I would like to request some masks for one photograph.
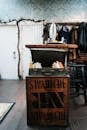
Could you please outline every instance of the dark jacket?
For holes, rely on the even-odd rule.
[[[49,29],[48,25],[45,25],[43,31],[43,42],[44,44],[46,40],[47,41],[49,37]]]
[[[70,44],[70,34],[69,30],[66,26],[62,26],[61,30],[59,32],[59,40],[60,38],[60,41],[63,36],[64,38],[68,44],[69,42]]]
[[[78,32],[78,45],[81,52],[87,52],[87,24],[83,22],[79,25]]]

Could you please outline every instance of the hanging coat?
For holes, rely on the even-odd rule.
[[[43,31],[43,42],[44,44],[46,40],[47,41],[49,37],[49,29],[48,25],[45,25]]]
[[[70,43],[73,44],[77,44],[78,36],[78,29],[74,26],[73,26],[70,32]]]
[[[60,41],[63,37],[64,39],[65,41],[66,39],[66,43],[70,43],[70,33],[68,27],[64,26],[63,25],[59,32],[59,35]]]
[[[87,52],[87,24],[83,22],[79,25],[78,32],[78,45],[81,52]]]

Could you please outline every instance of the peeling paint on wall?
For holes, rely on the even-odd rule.
[[[20,1],[16,0],[0,0],[0,19],[4,20],[5,21],[9,19],[14,19],[14,18],[18,20],[18,19],[22,18],[31,19],[40,20],[44,20],[42,19],[49,21],[57,21],[61,22],[68,21],[87,21],[86,17],[87,11],[87,0],[74,0],[76,1],[72,0],[18,0]]]

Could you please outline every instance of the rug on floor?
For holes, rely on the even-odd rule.
[[[1,102],[0,105],[0,123],[1,123],[8,113],[11,109],[13,107],[14,103],[10,102],[12,103],[8,102],[8,103],[5,102]]]

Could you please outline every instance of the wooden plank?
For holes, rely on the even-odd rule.
[[[60,44],[56,43],[58,44],[54,43],[55,44],[51,43],[53,44],[49,43],[51,44],[33,44],[25,45],[25,47],[30,48],[62,48],[67,49],[72,48],[73,49],[78,48],[78,45],[76,44]]]

